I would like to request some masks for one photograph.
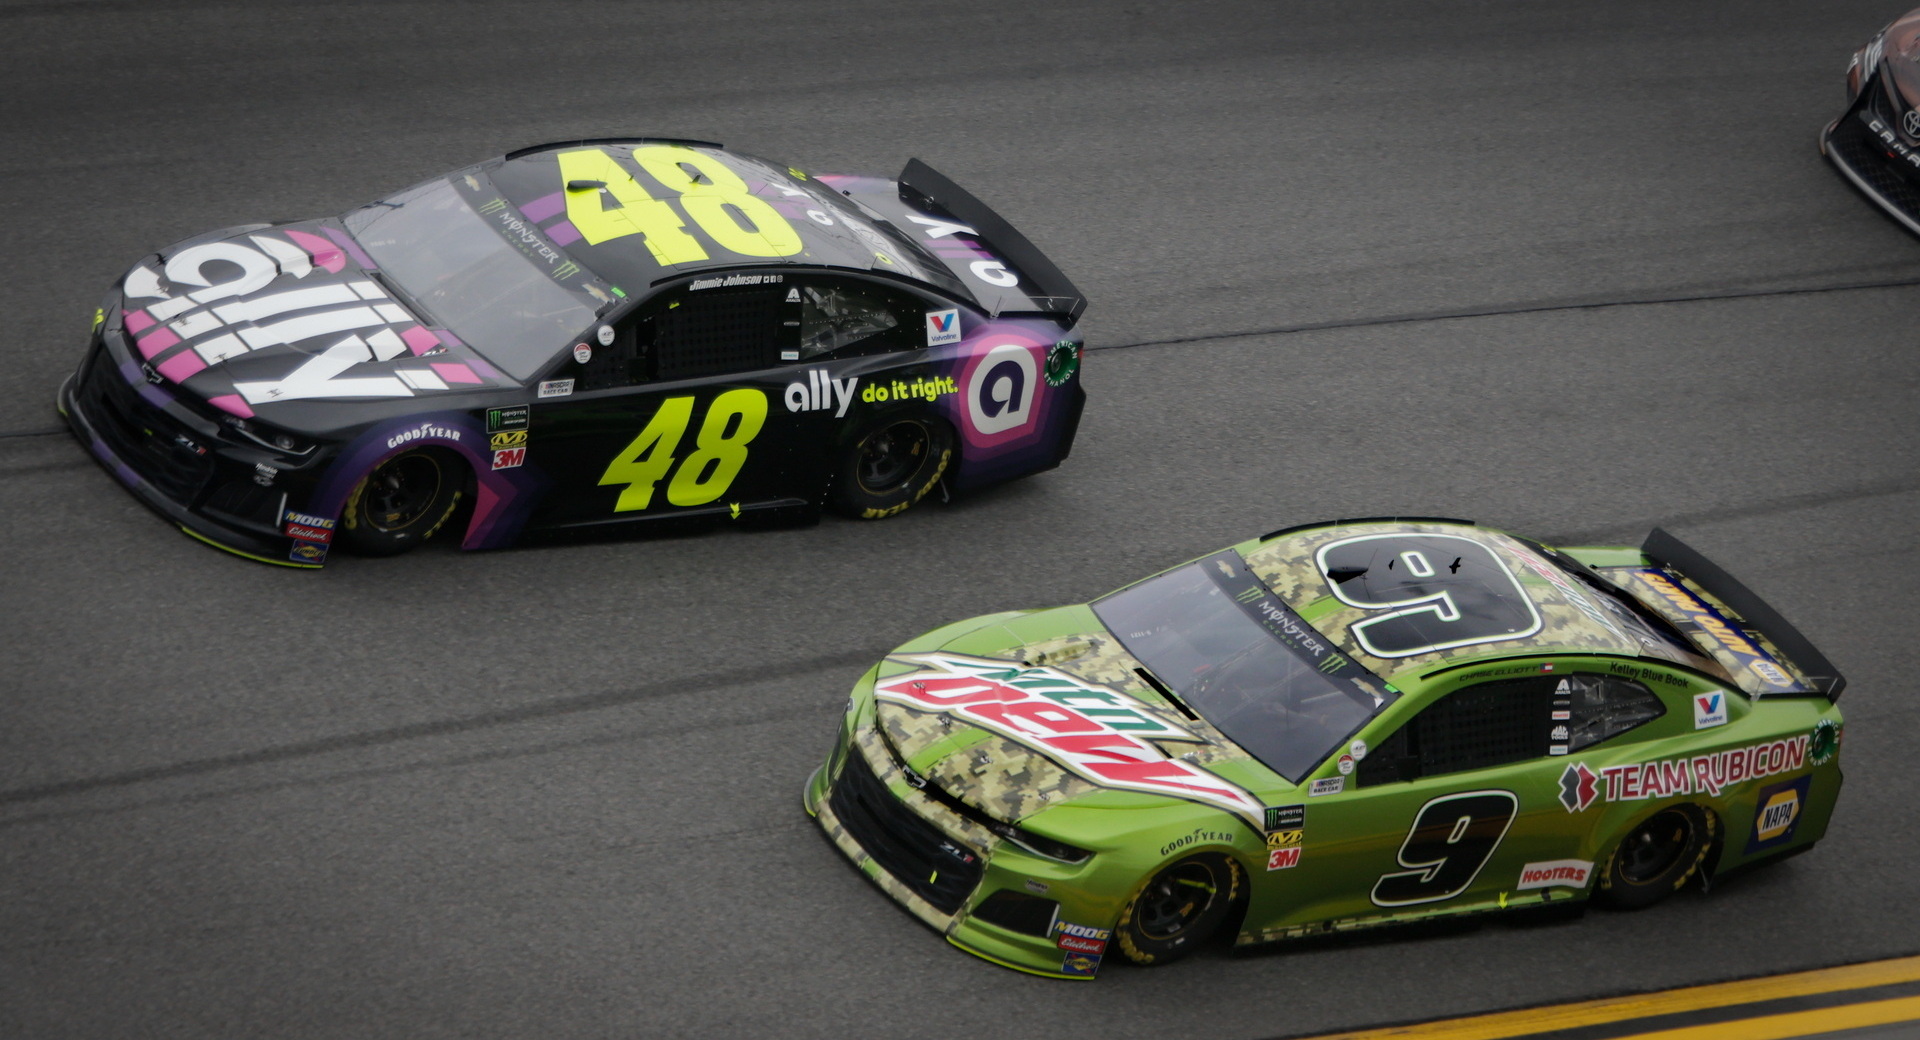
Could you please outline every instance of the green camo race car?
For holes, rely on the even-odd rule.
[[[1840,789],[1841,676],[1806,639],[1736,579],[1659,529],[1639,548],[1554,549],[1462,521],[1392,518],[1291,527],[1176,567],[1086,605],[992,615],[950,625],[903,645],[856,684],[835,750],[806,786],[804,803],[837,848],[883,890],[962,949],[1008,967],[1061,979],[1094,977],[1110,944],[1136,964],[1172,961],[1227,928],[1240,946],[1428,919],[1600,900],[1628,908],[1647,906],[1691,881],[1805,851],[1823,836]]]

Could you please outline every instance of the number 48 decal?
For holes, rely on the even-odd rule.
[[[768,408],[765,393],[754,389],[734,389],[718,395],[710,404],[696,436],[695,450],[681,460],[674,456],[693,417],[694,396],[665,398],[651,420],[606,469],[598,483],[604,485],[626,484],[615,506],[616,513],[649,508],[656,485],[672,471],[666,491],[667,502],[678,507],[708,504],[724,495],[748,460],[748,446],[764,426]]]
[[[1448,900],[1466,890],[1500,844],[1517,813],[1517,799],[1513,793],[1501,790],[1487,790],[1442,796],[1429,801],[1421,808],[1398,854],[1398,865],[1411,869],[1380,876],[1372,890],[1372,902],[1382,908]]]

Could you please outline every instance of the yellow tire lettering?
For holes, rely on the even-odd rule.
[[[683,146],[657,145],[634,149],[633,156],[642,168],[664,186],[678,193],[688,214],[721,247],[744,256],[779,257],[795,255],[803,250],[802,240],[786,219],[765,200],[752,194],[743,180],[719,159]]]
[[[615,512],[643,510],[650,505],[655,486],[665,477],[674,464],[674,454],[690,422],[694,398],[687,396],[666,399],[645,427],[607,467],[598,483],[603,486],[626,484],[615,506]]]
[[[668,502],[680,506],[695,506],[715,501],[725,493],[748,460],[748,446],[763,428],[768,408],[766,394],[756,389],[735,389],[719,395],[710,405],[697,437],[695,451],[688,455],[675,474],[667,489]]]
[[[598,181],[606,187],[564,191],[568,218],[589,245],[633,234],[642,234],[656,261],[663,266],[709,259],[707,251],[684,228],[684,222],[669,203],[655,199],[604,150],[594,148],[559,153],[558,162],[563,184],[578,181]],[[607,208],[607,197],[618,203],[617,207]]]

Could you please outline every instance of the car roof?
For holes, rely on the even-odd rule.
[[[1598,595],[1553,562],[1541,547],[1504,533],[1464,521],[1392,518],[1336,522],[1286,530],[1236,546],[1254,573],[1303,618],[1378,675],[1394,675],[1400,685],[1464,663],[1555,654],[1601,654],[1676,660],[1664,646],[1649,646],[1621,624]],[[1450,607],[1436,602],[1443,592],[1460,619],[1449,621],[1439,616]]]
[[[636,296],[658,283],[691,274],[749,266],[806,265],[905,278],[972,302],[971,294],[917,244],[805,172],[705,142],[672,139],[642,138],[573,141],[522,149],[478,167],[514,208],[556,245],[606,281]],[[660,213],[687,232],[689,244],[665,263],[645,233],[624,224],[619,234],[594,241],[594,229],[578,227],[570,215],[626,209],[605,184],[622,176],[632,180],[615,185],[631,193],[634,187],[669,206]],[[746,203],[755,212],[746,214],[735,204],[690,211],[674,186],[655,176],[635,156],[636,150],[667,175],[682,169],[705,191],[713,190],[715,179],[730,171],[759,203]],[[735,214],[766,219],[767,207],[782,218],[793,235],[757,236],[736,225],[734,242],[753,241],[760,252],[739,252],[722,244],[700,224],[700,220],[737,220]],[[585,179],[562,172],[562,155],[587,153],[568,160],[572,172],[597,165],[603,176]],[[595,151],[609,157],[610,163],[592,156]]]

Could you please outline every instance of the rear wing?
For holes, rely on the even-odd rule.
[[[1636,597],[1690,634],[1732,673],[1742,689],[1753,697],[1818,694],[1835,701],[1845,687],[1845,678],[1813,644],[1765,601],[1715,563],[1665,530],[1656,527],[1642,544],[1641,553],[1655,566],[1629,569]]]

